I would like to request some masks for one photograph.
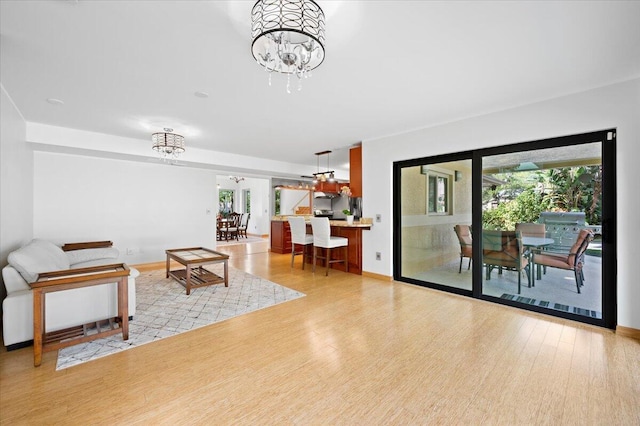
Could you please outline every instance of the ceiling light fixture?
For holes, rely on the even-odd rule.
[[[271,85],[271,72],[276,71],[287,75],[287,93],[291,93],[290,84],[291,73],[298,77],[298,90],[302,89],[302,79],[310,77],[310,71],[317,67],[323,62],[325,55],[324,43],[325,39],[324,33],[325,19],[324,13],[318,4],[312,0],[258,0],[254,5],[252,11],[252,53],[255,59],[269,73],[269,85]]]
[[[313,184],[317,184],[319,182],[327,182],[325,181],[333,182],[335,181],[334,170],[329,170],[329,154],[333,151],[326,151],[315,153],[317,157],[317,172],[313,174]],[[319,160],[322,155],[327,155],[327,171],[319,172]]]
[[[164,128],[164,132],[159,132],[152,134],[152,149],[159,153],[164,160],[175,159],[185,151],[184,137],[180,135],[173,133],[173,129],[169,128]]]
[[[240,181],[244,181],[246,179],[243,177],[233,176],[229,176],[230,180],[234,180],[236,184],[240,182]]]

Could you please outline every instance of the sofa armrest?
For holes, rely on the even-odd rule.
[[[3,281],[7,296],[13,294],[13,293],[27,290],[30,291],[31,289],[28,283],[24,279],[20,273],[16,269],[9,265],[7,265],[2,269],[2,273]]]
[[[101,248],[105,248],[112,247],[113,243],[110,241],[98,241],[94,242],[69,243],[62,245],[62,250],[66,252],[75,250],[86,249]]]

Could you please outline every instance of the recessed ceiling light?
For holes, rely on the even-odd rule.
[[[53,98],[49,98],[45,100],[52,105],[64,105],[64,101],[63,101],[59,99]]]
[[[208,98],[209,96],[209,94],[203,91],[196,91],[195,93],[194,91],[194,96],[201,98]]]

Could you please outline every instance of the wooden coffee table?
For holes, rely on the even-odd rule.
[[[201,247],[194,248],[183,248],[166,250],[167,257],[166,264],[166,277],[172,277],[186,288],[186,294],[190,295],[191,289],[202,287],[215,284],[224,283],[228,288],[228,262],[229,256],[225,254]],[[205,264],[223,263],[224,267],[224,276],[222,277],[204,268]],[[170,271],[170,261],[173,260],[185,266],[185,269]]]

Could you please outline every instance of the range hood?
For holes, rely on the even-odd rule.
[[[315,191],[314,194],[314,198],[321,199],[332,199],[340,196],[340,194],[336,192]]]

